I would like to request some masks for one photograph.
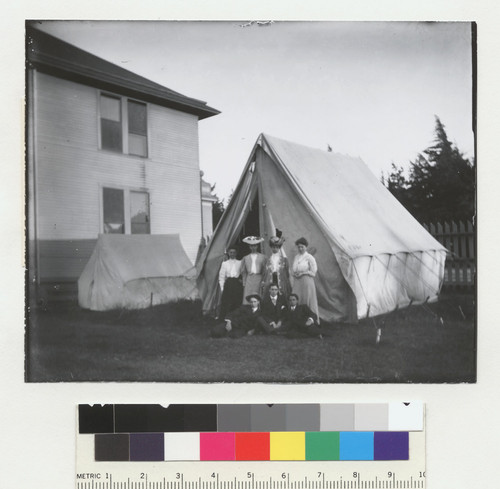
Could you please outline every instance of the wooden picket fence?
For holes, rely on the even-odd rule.
[[[463,287],[468,287],[473,288],[475,284],[476,270],[476,244],[474,228],[472,222],[453,221],[451,222],[422,224],[426,230],[442,244],[449,251],[445,265],[444,286]]]

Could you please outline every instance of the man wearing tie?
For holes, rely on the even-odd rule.
[[[221,298],[221,304],[220,317],[224,318],[226,314],[238,308],[242,304],[243,289],[240,277],[241,273],[241,261],[236,259],[236,249],[230,248],[228,251],[228,259],[222,263],[219,274],[219,283],[222,295]]]
[[[286,309],[286,302],[283,296],[279,292],[278,284],[272,283],[269,288],[269,293],[263,300],[261,305],[262,315],[258,322],[261,330],[266,334],[270,334],[278,332],[282,325],[282,321],[285,315]]]
[[[316,314],[305,304],[298,304],[299,298],[297,294],[293,293],[289,295],[289,306],[285,313],[283,320],[283,325],[287,330],[287,336],[291,338],[316,337],[322,339],[323,337],[317,321],[318,319]]]

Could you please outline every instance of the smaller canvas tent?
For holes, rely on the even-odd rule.
[[[286,240],[283,248],[291,263],[296,252],[294,241],[303,235],[314,249],[318,270],[315,280],[321,317],[328,321],[352,321],[389,312],[397,308],[436,300],[443,280],[446,249],[427,232],[378,180],[360,159],[307,147],[262,134],[257,141],[226,211],[218,225],[210,242],[197,263],[199,291],[203,302],[203,309],[207,314],[214,311],[218,301],[217,275],[227,247],[236,243],[249,215],[258,215],[260,235],[265,238],[264,250],[268,255],[267,240],[279,228]]]
[[[194,299],[198,297],[196,286],[195,271],[181,244],[179,235],[139,235],[103,234],[98,237],[95,248],[78,281],[78,293],[79,305],[83,308],[100,311],[118,308],[138,309],[183,299]]]

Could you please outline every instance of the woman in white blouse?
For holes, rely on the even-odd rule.
[[[298,295],[300,304],[305,304],[319,317],[318,303],[315,283],[314,278],[317,272],[317,264],[315,258],[307,252],[308,241],[302,237],[295,242],[299,253],[295,256],[292,268],[294,278],[292,292]]]

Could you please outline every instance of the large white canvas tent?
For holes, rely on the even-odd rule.
[[[198,262],[198,287],[206,314],[213,312],[219,299],[217,276],[226,249],[237,242],[249,214],[258,212],[259,232],[266,239],[263,251],[269,253],[267,242],[278,227],[286,240],[283,248],[291,263],[296,252],[294,242],[303,235],[308,241],[318,265],[318,272],[315,280],[321,318],[327,321],[350,321],[382,314],[408,305],[435,301],[440,291],[443,278],[446,249],[421,226],[377,179],[361,159],[307,147],[262,134],[258,138],[230,202],[211,240]]]
[[[100,311],[119,308],[138,309],[184,299],[196,299],[198,295],[196,287],[196,272],[183,248],[178,235],[142,235],[101,234],[98,238],[95,248],[78,281],[78,296],[80,307]]]

